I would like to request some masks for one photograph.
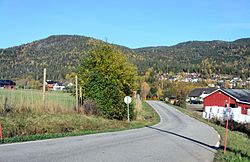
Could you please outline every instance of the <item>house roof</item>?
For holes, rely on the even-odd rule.
[[[250,102],[250,90],[244,89],[222,89],[223,91],[229,94],[234,97],[240,101],[246,102]]]
[[[11,80],[0,80],[0,86],[11,85],[16,85],[16,83]]]
[[[210,87],[212,88],[196,88],[191,91],[188,96],[191,97],[198,97],[203,94],[209,94],[216,90],[218,88],[214,88]]]
[[[57,83],[57,82],[49,80],[45,81],[48,83],[46,84],[53,84]]]
[[[207,95],[205,98],[213,94],[218,91],[220,91],[233,98],[238,102],[248,104],[250,104],[250,90],[244,89],[218,89],[214,91]]]

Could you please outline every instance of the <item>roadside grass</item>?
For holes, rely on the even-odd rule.
[[[158,115],[147,103],[143,101],[142,104],[142,111],[138,115],[141,119],[134,120],[129,123],[125,120],[124,121],[112,120],[105,119],[100,117],[92,116],[86,116],[85,114],[81,113],[72,112],[62,113],[34,112],[12,113],[5,115],[0,115],[0,122],[3,127],[3,136],[2,143],[8,143],[28,141],[38,140],[70,136],[74,136],[106,132],[118,131],[123,130],[144,127],[148,125],[153,125],[159,122],[160,119]]]
[[[43,99],[43,95],[42,91],[36,90],[8,90],[2,89],[4,90],[0,90],[0,111],[22,112],[24,111],[41,112],[66,112],[73,111],[75,107],[75,98],[68,93],[52,92],[46,92],[45,99],[44,101]]]
[[[136,127],[137,124],[137,127],[151,126],[156,124],[160,122],[160,117],[156,112],[147,102],[143,101],[142,102],[141,107],[142,105],[142,111],[140,111],[137,115],[137,119],[132,122],[133,127]]]
[[[234,131],[229,130],[227,142],[227,149],[226,154],[225,156],[223,151],[224,147],[224,139],[226,130],[225,128],[210,121],[204,119],[198,114],[194,112],[192,112],[188,110],[187,109],[172,105],[168,104],[173,107],[174,107],[180,111],[198,120],[207,124],[212,127],[219,133],[221,138],[220,143],[220,148],[218,149],[214,159],[214,162],[250,162],[250,141],[249,137],[245,134],[240,132]]]

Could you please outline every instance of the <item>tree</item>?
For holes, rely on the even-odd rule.
[[[81,65],[78,69],[78,74],[81,87],[82,85],[84,97],[87,99],[95,100],[99,107],[102,115],[107,118],[120,120],[126,117],[126,109],[123,99],[126,95],[130,95],[136,86],[136,68],[132,64],[128,63],[124,55],[121,51],[117,49],[113,46],[108,44],[100,43],[101,44],[96,44],[94,48],[87,52],[88,57],[84,58]]]
[[[146,100],[148,93],[149,95],[150,89],[150,88],[148,84],[146,83],[148,82],[143,82],[141,86],[141,97],[145,100]]]
[[[183,107],[185,107],[186,103],[186,99],[191,90],[195,88],[201,87],[205,87],[206,86],[202,83],[193,83],[177,82],[166,82],[164,90],[165,88],[164,95],[167,97],[177,97],[175,98],[179,101],[178,102],[177,104]]]
[[[163,91],[161,87],[159,85],[157,88],[157,96],[160,100],[161,99],[163,95]]]

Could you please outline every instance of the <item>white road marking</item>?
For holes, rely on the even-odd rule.
[[[54,139],[47,139],[43,140],[38,140],[34,141],[20,142],[14,143],[4,144],[0,144],[0,147],[8,146],[13,145],[17,145],[24,144],[33,143],[46,142],[53,140]]]

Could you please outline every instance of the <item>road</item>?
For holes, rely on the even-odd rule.
[[[161,117],[161,122],[154,126],[137,129],[115,132],[81,136],[73,137],[69,137],[39,141],[11,144],[6,144],[0,145],[0,162],[12,162],[24,161],[45,162],[53,161],[70,162],[77,161],[96,162],[100,161],[105,162],[153,162],[157,161],[168,162],[179,162],[183,161],[188,162],[201,162],[212,161],[216,151],[215,146],[219,139],[217,133],[211,128],[205,124],[200,122],[181,113],[175,109],[159,101],[148,101],[149,104],[158,112]]]

